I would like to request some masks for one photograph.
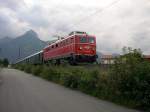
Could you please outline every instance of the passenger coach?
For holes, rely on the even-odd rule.
[[[17,64],[25,64],[23,63],[32,64],[42,64],[43,62],[43,51],[39,51],[41,52],[38,52],[27,57],[25,57],[25,58],[20,60],[15,63]]]

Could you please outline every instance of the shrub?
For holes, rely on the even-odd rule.
[[[49,68],[47,66],[43,66],[43,68],[40,74],[41,77],[48,80],[49,80],[53,79],[51,78]]]
[[[3,67],[8,67],[9,62],[8,59],[4,58],[5,59],[0,59],[0,66]]]
[[[61,69],[59,66],[58,69],[56,65],[55,67],[52,66],[49,67],[49,73],[50,71],[52,81],[57,82],[59,83],[61,72],[60,68]]]
[[[5,58],[3,61],[3,66],[6,67],[7,67],[9,63],[8,59]]]
[[[96,70],[90,70],[86,69],[82,72],[81,72],[80,76],[79,85],[79,89],[84,92],[94,95],[96,95],[95,91],[98,78],[99,72]]]
[[[70,79],[69,81],[70,77],[69,79],[70,75],[72,75],[70,71],[65,69],[61,68],[60,72],[62,72],[60,74],[59,83],[67,87],[70,87]]]
[[[23,65],[25,66],[21,66],[23,67],[25,72],[30,73],[31,73],[34,66],[30,65]]]
[[[36,65],[38,66],[34,66],[32,69],[32,73],[36,76],[39,76],[41,74],[43,67],[39,65]]]
[[[24,71],[26,66],[29,66],[25,64],[23,64],[19,66],[19,69],[23,71]]]

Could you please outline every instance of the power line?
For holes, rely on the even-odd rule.
[[[86,18],[93,17],[91,16],[99,14],[103,12],[107,9],[113,6],[122,0],[115,0],[115,1],[109,4],[102,9],[99,9],[94,12],[90,14],[85,17],[84,17],[78,21],[73,24],[71,24],[67,27],[70,29],[76,28],[76,26],[78,26],[84,22],[85,22],[89,19]],[[62,3],[63,2],[58,2],[60,3],[56,5],[55,8],[58,6],[60,6],[58,5]],[[64,0],[62,0],[62,1],[63,1]],[[72,31],[72,30],[71,29],[71,31]]]
[[[109,4],[102,9],[100,9],[91,14],[90,14],[87,16],[83,18],[77,22],[73,24],[69,25],[72,26],[74,28],[79,25],[82,24],[82,21],[87,21],[87,18],[92,16],[98,13],[98,14],[103,12],[107,9],[113,6],[122,0],[117,0]]]

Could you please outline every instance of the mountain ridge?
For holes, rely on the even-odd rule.
[[[13,39],[11,39],[7,41],[0,42],[0,58],[6,58],[11,62],[9,63],[14,63],[18,60],[30,55],[43,49],[47,44],[47,43],[39,39],[39,38],[36,32],[32,30],[30,30],[24,33],[24,34],[17,37]]]

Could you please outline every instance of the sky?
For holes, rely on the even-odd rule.
[[[38,33],[40,39],[45,41],[55,39],[54,35],[64,36],[68,34],[69,32],[74,31],[84,31],[91,35],[95,35],[97,40],[97,50],[101,52],[108,53],[120,53],[123,46],[129,46],[135,48],[139,48],[146,54],[150,54],[150,0],[0,0],[0,38],[3,38],[7,36],[14,38],[18,36],[31,29]]]

